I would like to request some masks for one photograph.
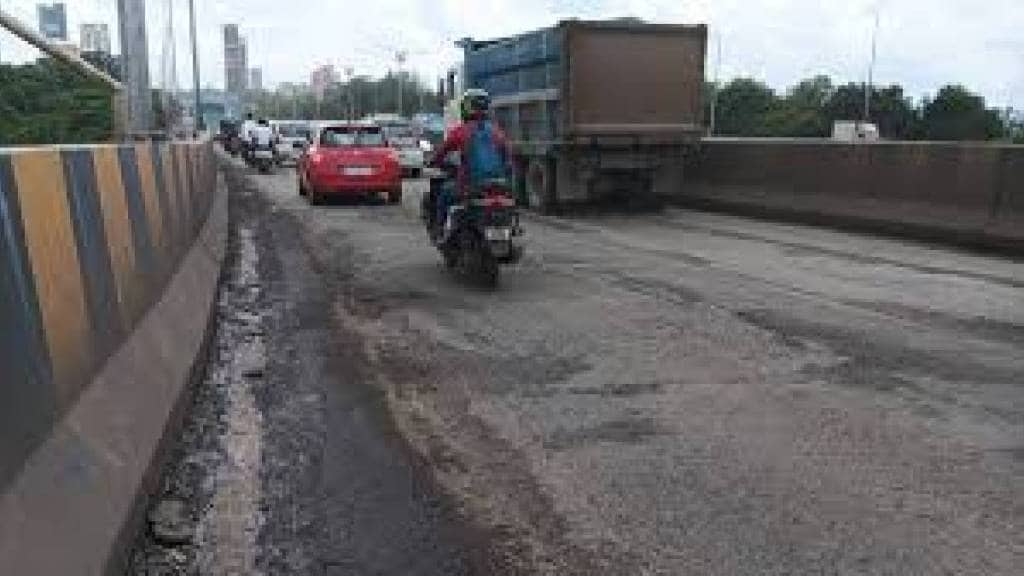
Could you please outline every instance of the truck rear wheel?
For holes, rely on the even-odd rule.
[[[551,158],[533,158],[529,163],[526,173],[525,182],[527,199],[531,207],[543,212],[550,210],[555,205],[556,193],[555,163]]]
[[[651,180],[651,195],[655,201],[661,204],[667,204],[680,197],[684,188],[684,177],[685,171],[681,160],[676,163],[669,163],[661,166],[654,170]]]

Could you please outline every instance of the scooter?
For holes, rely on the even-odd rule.
[[[446,267],[455,271],[462,276],[487,288],[494,288],[498,285],[500,265],[514,264],[522,258],[524,249],[517,241],[523,234],[515,201],[511,196],[511,188],[506,179],[497,179],[484,182],[477,186],[460,202],[450,207],[443,222],[437,222],[437,203],[441,189],[453,175],[454,170],[448,165],[439,172],[432,173],[430,177],[430,191],[421,206],[421,217],[424,221],[430,238],[443,257]]]
[[[271,147],[257,146],[252,149],[252,163],[262,175],[270,173],[276,163],[274,151]]]
[[[273,148],[273,141],[270,145],[262,146],[257,143],[253,142],[250,152],[250,165],[257,169],[262,174],[268,174],[278,162],[278,155],[275,154]]]

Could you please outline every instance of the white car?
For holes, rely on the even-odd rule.
[[[277,156],[280,162],[295,165],[308,144],[311,131],[309,123],[301,121],[274,121],[272,125],[277,136]]]
[[[400,166],[404,175],[417,177],[421,174],[425,164],[427,149],[415,133],[411,125],[393,123],[395,124],[386,124],[382,126],[389,146],[397,152]]]

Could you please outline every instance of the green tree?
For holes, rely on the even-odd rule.
[[[870,116],[872,121],[876,123],[882,136],[889,139],[902,140],[913,139],[919,131],[919,115],[912,102],[904,96],[902,87],[895,85],[872,91],[871,110]]]
[[[834,90],[831,80],[825,76],[818,76],[799,83],[791,89],[785,97],[777,101],[765,118],[765,129],[766,135],[785,137],[826,137],[830,131],[830,124],[825,114],[825,105],[831,97]]]
[[[729,82],[719,91],[717,107],[716,134],[731,136],[771,136],[766,121],[768,115],[777,105],[777,97],[773,90],[763,83],[749,78],[738,78]]]
[[[863,118],[864,102],[863,86],[855,83],[849,83],[836,88],[824,107],[826,116],[830,124],[837,120],[858,120]]]
[[[1009,134],[1013,142],[1019,144],[1024,144],[1024,114],[1018,113],[1016,114],[1012,111],[1010,111],[1008,124],[1009,130]]]
[[[919,131],[919,116],[911,101],[905,97],[902,87],[895,85],[882,88],[872,87],[871,92],[870,121],[877,125],[882,137],[890,139],[913,139]],[[864,115],[864,84],[849,83],[837,88],[824,107],[828,126],[838,120],[861,120]]]
[[[102,83],[84,76],[64,65],[49,59],[41,59],[35,63],[22,65],[0,65],[0,145],[67,143],[88,143],[109,140],[113,130],[111,91]]]
[[[376,112],[398,112],[398,88],[402,88],[402,108],[405,116],[420,112],[440,112],[437,94],[410,74],[404,72],[400,75],[390,74],[378,79],[358,76],[347,82],[337,83],[327,87],[319,104],[310,89],[297,91],[293,85],[273,92],[267,91],[255,96],[254,103],[259,114],[275,117],[296,117],[300,119],[344,119],[348,117],[350,108],[357,119]]]
[[[983,98],[958,85],[949,85],[940,89],[936,97],[923,103],[921,114],[923,137],[930,140],[988,140],[1003,137],[1007,131],[997,110],[987,109]]]

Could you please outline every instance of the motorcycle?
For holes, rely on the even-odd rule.
[[[261,146],[253,147],[252,154],[252,163],[261,174],[269,174],[276,163],[274,152],[272,148]]]
[[[421,214],[432,242],[442,255],[446,267],[488,288],[495,288],[498,283],[500,266],[518,262],[523,257],[523,247],[515,241],[523,234],[515,201],[511,196],[509,183],[504,179],[488,181],[476,187],[463,199],[449,208],[443,222],[437,222],[437,202],[442,188],[453,176],[454,168],[448,166],[430,175],[430,191],[421,205]]]

